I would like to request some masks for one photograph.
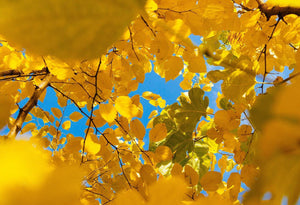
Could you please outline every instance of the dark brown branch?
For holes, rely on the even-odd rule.
[[[283,84],[296,77],[300,75],[300,73],[296,73],[294,74],[289,77],[278,83],[279,85],[282,84]]]
[[[83,159],[85,151],[85,147],[86,139],[89,133],[90,128],[92,124],[93,115],[94,109],[94,105],[96,98],[98,94],[97,89],[98,75],[100,68],[101,62],[101,58],[100,58],[96,73],[95,74],[94,79],[95,77],[95,94],[92,100],[90,116],[89,117],[89,122],[87,130],[85,134],[84,140],[83,143],[82,153],[81,164],[83,161]]]
[[[38,100],[41,95],[50,84],[51,75],[47,75],[40,84],[41,85],[37,86],[33,94],[30,98],[29,100],[24,107],[20,109],[19,113],[16,120],[13,125],[7,137],[11,139],[16,137],[16,136],[19,132],[21,129],[25,119],[28,114],[32,109],[35,105],[37,105]]]
[[[0,77],[14,76],[23,77],[23,76],[24,73],[22,71],[18,70],[8,70],[0,72]],[[45,74],[49,73],[48,69],[49,68],[45,67],[41,70],[33,71],[27,75],[24,76],[25,77],[32,75],[39,74]]]
[[[142,20],[149,29],[153,35],[155,38],[156,36],[156,34],[155,33],[148,23],[144,18],[143,16],[140,16]]]

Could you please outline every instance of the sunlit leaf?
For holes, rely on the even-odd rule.
[[[137,14],[139,10],[143,7],[144,1],[140,0],[132,0],[124,2],[118,1],[111,2],[90,0],[84,2],[77,0],[72,3],[58,0],[52,1],[35,1],[29,2],[24,0],[19,2],[3,1],[0,11],[5,17],[1,19],[0,26],[2,31],[1,34],[5,35],[9,40],[17,43],[20,48],[24,48],[30,52],[40,55],[53,55],[62,58],[78,58],[83,59],[90,58],[94,58],[104,53],[109,46],[120,37],[125,28]],[[23,21],[22,26],[19,25],[19,21]]]

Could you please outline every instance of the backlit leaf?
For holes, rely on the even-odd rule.
[[[163,123],[158,123],[160,124],[156,124],[150,131],[149,135],[150,141],[155,142],[157,142],[163,140],[167,135],[167,129],[165,124]]]
[[[62,117],[62,113],[60,109],[56,108],[51,108],[51,110],[55,117],[60,118]]]
[[[131,121],[130,125],[130,129],[133,133],[135,137],[136,137],[140,140],[143,140],[144,137],[146,132],[145,128],[141,121],[137,119],[135,119]]]
[[[62,124],[62,128],[66,130],[69,130],[71,126],[71,121],[66,121]]]
[[[121,96],[117,98],[115,102],[115,107],[118,112],[123,116],[129,119],[133,118],[134,117],[138,114],[138,107],[134,104],[133,103],[131,99],[127,96]]]
[[[100,151],[101,145],[99,141],[99,140],[96,135],[90,133],[90,134],[87,135],[85,143],[85,150],[89,153],[93,155],[97,154]]]
[[[70,119],[71,120],[75,122],[76,122],[83,118],[82,114],[78,112],[75,112],[71,113],[69,117]]]
[[[221,173],[214,171],[209,171],[201,178],[200,183],[205,191],[216,191],[219,187],[222,181],[222,177]]]
[[[114,106],[110,103],[108,104],[101,104],[99,110],[100,114],[104,120],[105,120],[109,123],[112,123],[116,117],[117,116],[117,112]]]
[[[124,2],[120,1],[111,2],[90,0],[84,2],[77,0],[73,2],[56,0],[52,1],[27,1],[23,0],[18,2],[3,1],[0,11],[5,17],[0,22],[1,34],[5,35],[9,40],[17,43],[20,48],[24,48],[29,51],[42,56],[51,55],[66,59],[71,58],[78,58],[83,59],[90,58],[94,58],[104,53],[111,44],[118,39],[126,27],[134,18],[145,2],[141,0],[132,0]],[[22,27],[18,24],[22,21]]]

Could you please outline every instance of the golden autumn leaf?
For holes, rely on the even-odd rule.
[[[54,116],[58,118],[61,118],[62,117],[62,113],[60,109],[56,108],[51,108],[51,110]]]
[[[32,130],[36,128],[36,124],[34,123],[29,123],[25,125],[22,129],[22,133],[25,133]]]
[[[132,205],[142,205],[146,204],[144,199],[137,190],[133,189],[130,189],[130,190],[120,193],[116,199],[112,201],[112,204],[115,205],[131,204]]]
[[[68,153],[79,153],[80,149],[81,151],[83,139],[82,137],[71,137],[67,139],[67,142],[65,148],[64,146],[64,150]]]
[[[231,173],[228,179],[227,183],[227,187],[230,191],[229,190],[230,195],[230,199],[233,201],[236,201],[239,193],[240,191],[241,181],[241,177],[239,173],[234,172],[232,173]]]
[[[12,142],[0,142],[0,158],[1,162],[0,177],[0,204],[8,204],[5,203],[7,191],[15,187],[22,187],[35,188],[41,185],[41,184],[45,178],[52,169],[48,162],[51,156],[46,154],[42,149],[33,147],[30,141],[16,141]]]
[[[185,179],[186,183],[190,185],[190,186],[194,186],[198,183],[199,179],[199,175],[198,174],[191,166],[187,165],[185,167],[184,176],[185,174]]]
[[[139,139],[139,140],[143,140],[144,136],[145,136],[146,130],[144,126],[140,120],[139,119],[135,119],[130,122],[130,129],[135,137]]]
[[[209,171],[201,178],[200,183],[205,191],[212,191],[212,192],[217,190],[222,182],[222,176],[220,172],[213,171]]]
[[[158,180],[157,182],[150,185],[149,188],[148,200],[147,201],[142,197],[140,193],[133,189],[120,193],[116,199],[111,202],[114,205],[132,204],[137,205],[155,205],[159,204],[170,205],[181,205],[187,188],[185,183],[183,179],[176,177],[171,177],[169,178],[163,178]]]
[[[158,180],[158,182],[149,187],[149,200],[147,204],[150,205],[164,204],[165,205],[177,205],[182,204],[182,201],[184,196],[187,189],[187,187],[183,179],[175,177],[171,177],[173,178],[166,178]]]
[[[143,91],[142,97],[148,100],[156,100],[161,97],[160,96],[160,95],[153,93],[149,91],[145,91],[144,93]]]
[[[173,155],[171,149],[167,146],[158,146],[155,151],[155,156],[158,162],[162,161],[171,160]]]
[[[259,175],[259,171],[257,167],[253,165],[247,165],[243,166],[243,167],[241,171],[241,178],[242,182],[243,182],[249,187],[251,187]]]
[[[52,55],[63,59],[76,58],[84,59],[97,57],[104,53],[109,46],[119,38],[126,27],[136,16],[143,7],[145,1],[141,0],[117,1],[112,2],[91,0],[84,1],[76,0],[71,2],[58,0],[32,1],[23,0],[18,2],[10,1],[3,1],[0,10],[4,18],[1,18],[0,23],[1,33],[10,41],[14,42],[20,48],[24,48],[30,52],[40,55]],[[22,25],[18,24],[22,20]]]
[[[71,121],[67,120],[69,121],[65,121],[62,125],[62,128],[65,130],[69,130],[71,126]]]
[[[83,118],[82,114],[78,112],[75,112],[71,113],[69,117],[70,119],[71,120],[75,122],[76,122]]]
[[[167,129],[165,124],[163,123],[159,123],[157,124],[156,124],[154,128],[151,129],[149,133],[149,137],[151,142],[157,142],[163,140],[167,135]]]
[[[8,123],[10,115],[11,115],[10,111],[11,105],[12,102],[6,97],[2,95],[0,95],[0,129],[2,128]]]
[[[164,74],[165,80],[168,81],[172,79],[175,79],[179,74],[179,73],[183,68],[183,62],[181,58],[176,56],[171,56],[167,61],[163,63],[162,67],[160,72],[163,72]]]
[[[80,201],[81,187],[81,182],[83,174],[82,170],[75,166],[61,166],[63,167],[56,168],[46,176],[44,177],[43,182],[40,186],[33,190],[31,187],[19,187],[17,186],[10,190],[10,192],[6,196],[7,200],[6,205],[16,205],[20,204],[27,205],[40,205],[38,204],[50,205],[54,204],[61,205],[70,204],[77,205],[81,205]]]
[[[300,8],[300,2],[292,0],[269,0],[266,2],[272,5],[281,6],[285,6],[296,7]]]
[[[103,119],[107,121],[108,123],[112,123],[115,119],[117,115],[117,111],[114,106],[110,103],[106,104],[101,104],[99,108],[100,115],[101,115]]]
[[[252,134],[252,127],[249,125],[241,125],[238,130],[238,135],[240,143],[241,142],[246,142],[248,139]]]
[[[189,66],[188,64],[188,69],[190,72],[197,73],[206,72],[206,68],[205,61],[203,57],[204,56],[193,56],[188,60]]]
[[[129,119],[130,119],[138,115],[139,110],[137,106],[134,104],[130,98],[131,97],[125,96],[119,96],[115,101],[115,107],[118,112],[123,116]]]
[[[157,179],[157,175],[155,171],[151,165],[147,164],[143,165],[142,166],[139,172],[140,172],[140,174],[145,183],[149,185],[155,183]]]
[[[85,150],[89,153],[93,155],[97,154],[100,150],[101,149],[101,145],[98,138],[97,137],[97,136],[91,133],[89,133],[86,138],[85,145]]]

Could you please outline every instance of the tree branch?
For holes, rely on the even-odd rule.
[[[19,131],[21,130],[22,126],[23,123],[27,115],[36,104],[37,106],[37,102],[39,98],[45,89],[49,86],[50,82],[51,76],[49,73],[43,80],[37,88],[36,86],[36,88],[32,96],[31,96],[29,100],[24,107],[20,109],[18,116],[6,138],[11,138],[9,139],[15,138]]]
[[[0,77],[14,76],[23,77],[22,75],[25,74],[22,71],[18,70],[8,70],[0,72]],[[32,71],[30,74],[47,74],[49,72],[47,67],[45,67],[41,70]],[[27,76],[29,75],[25,75],[25,77]]]

